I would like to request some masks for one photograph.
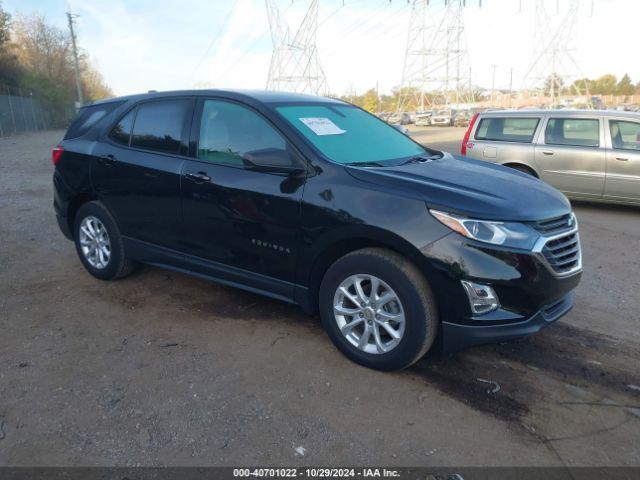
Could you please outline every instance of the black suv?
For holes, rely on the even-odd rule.
[[[446,352],[496,340],[500,341],[534,333],[570,311],[581,274],[581,257],[576,220],[564,195],[537,179],[504,167],[467,159],[423,147],[373,115],[342,101],[296,94],[210,90],[152,93],[109,100],[83,107],[53,154],[56,216],[62,232],[74,242],[84,267],[98,279],[111,280],[127,275],[138,262],[174,269],[300,305],[308,313],[319,311],[324,327],[336,346],[352,360],[372,368],[392,370],[410,366],[436,343]]]

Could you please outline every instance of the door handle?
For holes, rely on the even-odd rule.
[[[626,161],[630,160],[626,157],[616,157],[615,156],[616,160],[622,161]]]
[[[544,150],[541,152],[545,155],[549,156],[554,155],[554,151],[548,150]]]
[[[103,155],[99,157],[99,160],[102,164],[107,165],[113,165],[117,160],[115,156],[111,154],[107,154],[109,155]]]
[[[185,177],[197,183],[202,183],[207,182],[211,180],[211,177],[209,176],[204,172],[186,172]]]

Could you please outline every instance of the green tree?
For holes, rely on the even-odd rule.
[[[573,82],[569,89],[568,93],[573,94],[585,94],[586,92],[593,93],[593,81],[587,78],[583,78],[577,80]]]
[[[53,113],[52,121],[56,125],[63,125],[72,112],[74,93],[74,78],[70,60],[70,40],[64,31],[47,24],[42,16],[35,15],[28,17],[18,15],[13,25],[13,40],[17,46],[16,51],[17,57],[24,70],[24,74],[20,82],[20,87],[24,93],[31,94],[40,99]]]
[[[15,47],[11,42],[11,16],[3,9],[0,1],[0,84],[12,86],[17,86],[23,73],[15,54],[14,53]]]
[[[378,96],[376,90],[372,88],[370,89],[364,94],[362,107],[366,110],[372,113],[376,113],[378,109],[379,104],[378,103]]]
[[[42,16],[33,15],[31,16],[17,16],[11,27],[11,38],[17,60],[22,70],[20,77],[15,81],[25,94],[32,94],[43,102],[53,113],[53,124],[63,125],[73,112],[73,106],[76,95],[75,80],[70,37],[67,31],[48,24]],[[90,101],[107,97],[112,95],[101,76],[91,65],[86,54],[80,51],[81,84],[85,98]]]
[[[11,17],[9,13],[3,10],[1,1],[0,3],[0,48],[2,48],[10,39]]]
[[[617,79],[615,75],[611,74],[607,74],[600,77],[592,82],[592,93],[606,95],[615,94],[617,85]]]
[[[628,74],[625,74],[617,84],[616,89],[616,94],[621,95],[633,95],[635,91],[635,87],[632,82]]]

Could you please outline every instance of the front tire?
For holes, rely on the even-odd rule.
[[[115,221],[109,212],[100,202],[93,201],[84,204],[78,209],[74,223],[74,239],[77,251],[81,261],[88,272],[95,277],[102,280],[113,280],[126,276],[132,271],[134,266],[132,262],[126,258],[121,235]]]
[[[439,322],[436,304],[429,285],[419,270],[409,261],[397,253],[380,248],[367,248],[350,253],[336,261],[327,271],[320,286],[319,300],[321,320],[327,333],[337,348],[351,360],[369,368],[386,371],[400,370],[413,364],[429,350],[435,339]]]

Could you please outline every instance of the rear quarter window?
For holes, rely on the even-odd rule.
[[[526,143],[532,143],[540,118],[486,117],[481,119],[476,130],[474,139],[481,140]]]
[[[101,120],[107,115],[125,102],[110,102],[107,103],[82,107],[70,125],[64,137],[65,140],[70,139],[77,138],[85,134]]]

